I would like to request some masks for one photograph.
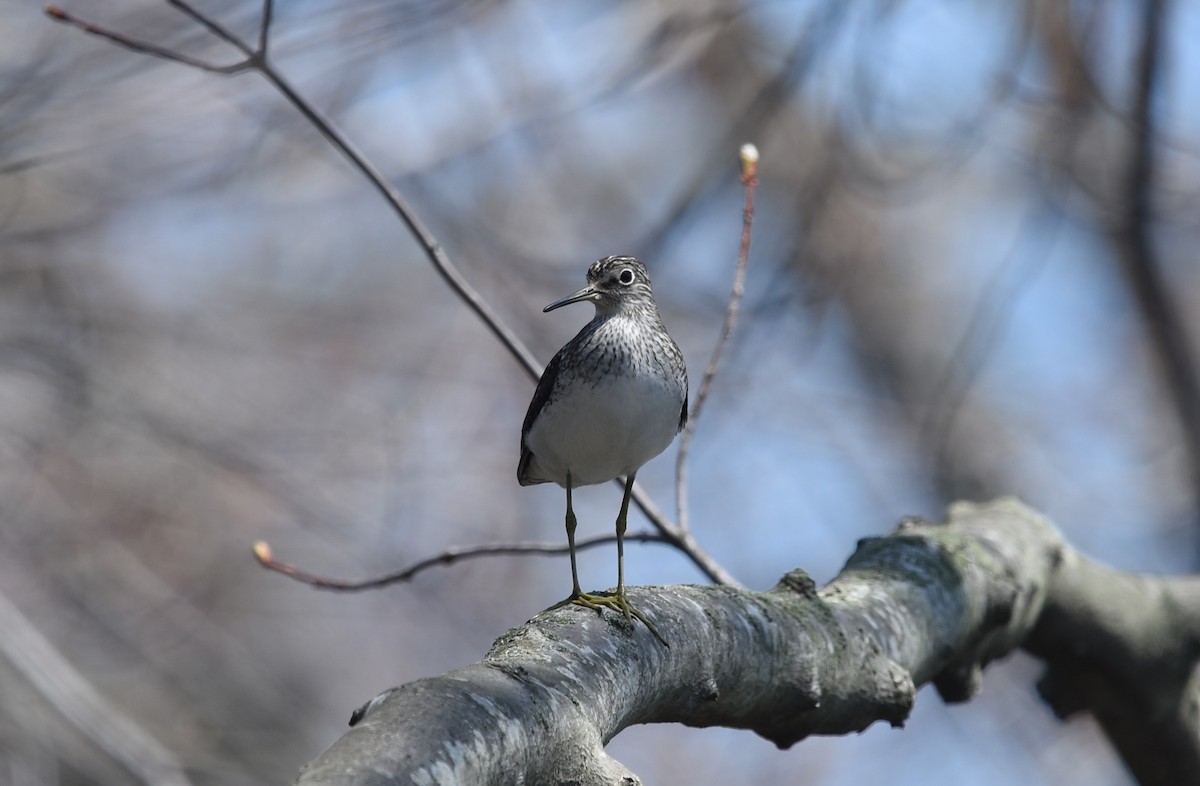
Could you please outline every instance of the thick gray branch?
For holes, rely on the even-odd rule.
[[[1200,783],[1200,593],[1200,577],[1164,578],[1119,573],[1091,562],[1069,551],[1051,586],[1049,602],[1025,648],[1047,662],[1047,669],[1037,689],[1061,718],[1085,711],[1093,715],[1140,784],[1150,786]]]
[[[792,571],[771,591],[758,593],[724,587],[632,588],[631,596],[672,646],[664,647],[641,625],[630,626],[618,615],[570,607],[549,610],[501,637],[481,663],[386,691],[357,713],[354,727],[300,773],[300,784],[635,784],[641,781],[603,750],[606,742],[630,724],[660,722],[750,729],[784,748],[812,734],[839,734],[861,730],[880,719],[899,726],[908,717],[918,685],[933,681],[946,700],[966,700],[977,690],[983,665],[1021,645],[1038,626],[1045,608],[1074,612],[1047,595],[1081,586],[1095,605],[1106,600],[1063,574],[1083,570],[1119,575],[1079,560],[1047,521],[1013,499],[983,505],[956,504],[944,526],[910,519],[888,537],[864,540],[840,574],[819,592],[803,571]],[[1143,623],[1167,612],[1149,601],[1137,613]]]

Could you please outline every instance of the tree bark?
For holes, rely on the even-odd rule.
[[[813,734],[845,734],[881,721],[901,726],[911,710],[917,687],[932,681],[946,701],[966,701],[978,691],[984,665],[1025,643],[1051,666],[1041,688],[1061,715],[1080,710],[1095,712],[1131,769],[1145,783],[1200,782],[1196,665],[1200,627],[1200,579],[1161,580],[1122,574],[1088,562],[1071,550],[1048,520],[1013,499],[980,505],[956,503],[944,525],[909,518],[888,537],[864,539],[839,575],[820,591],[803,571],[793,570],[768,592],[693,586],[630,588],[632,598],[671,645],[665,648],[642,624],[629,625],[620,615],[570,606],[548,610],[498,639],[483,661],[383,692],[353,715],[351,730],[299,773],[298,784],[638,784],[638,777],[604,751],[604,744],[630,724],[662,722],[749,729],[785,748]],[[1142,713],[1153,713],[1154,728],[1138,723]]]
[[[1093,715],[1138,782],[1144,786],[1173,786],[1200,783],[1200,681],[1196,667],[1200,659],[1200,577],[1172,578],[1140,576],[1117,572],[1086,560],[1075,552],[1065,552],[1063,565],[1056,571],[1039,621],[1023,648],[1046,661],[1047,669],[1037,689],[1058,716],[1064,718],[1084,711]]]

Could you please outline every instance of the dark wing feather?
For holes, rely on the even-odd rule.
[[[689,412],[688,409],[688,400],[689,386],[685,371],[684,380],[684,393],[679,423],[677,433],[682,431],[687,424]]]
[[[520,458],[517,473],[518,480],[521,485],[529,485],[548,481],[530,479],[527,474],[529,465],[532,455],[526,444],[526,438],[535,420],[549,400],[559,373],[562,352],[560,351],[551,360],[546,367],[537,385],[522,426]]]

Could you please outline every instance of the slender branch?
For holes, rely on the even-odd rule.
[[[364,176],[386,201],[422,247],[433,266],[451,288],[475,313],[518,361],[530,377],[536,380],[543,369],[525,345],[463,276],[445,253],[437,239],[418,217],[402,196],[354,144],[326,117],[306,100],[266,59],[263,50],[255,51],[227,30],[182,0],[168,0],[170,4],[209,29],[213,34],[247,53],[248,60],[235,66],[217,66],[178,54],[149,43],[133,39],[98,25],[84,21],[55,6],[47,7],[46,12],[49,17],[103,38],[131,50],[212,72],[229,73],[239,70],[257,70],[301,113],[308,122]],[[269,13],[264,16],[260,29],[260,41],[268,41]],[[265,9],[270,12],[271,1],[265,0]]]
[[[704,374],[686,424],[681,435],[676,461],[676,501],[679,530],[690,531],[687,501],[687,460],[694,431],[703,407],[709,396],[722,353],[730,338],[736,323],[744,293],[744,285],[751,241],[754,212],[754,196],[758,182],[757,175],[759,155],[756,146],[747,143],[740,148],[741,178],[744,188],[743,219],[738,258],[735,268],[735,275],[720,335]]]
[[[273,17],[273,0],[264,0],[263,5],[262,18],[260,26],[258,45],[258,51],[265,62],[268,54],[269,36],[269,32]]]
[[[184,0],[165,0],[169,5],[180,11],[202,26],[216,37],[232,45],[240,50],[251,60],[255,60],[265,56],[265,50],[260,47],[257,52],[230,31],[215,20],[203,14]],[[264,19],[260,25],[260,38],[266,38],[269,25],[269,14]],[[267,5],[270,5],[271,0],[267,0]]]
[[[549,556],[567,553],[568,545],[535,543],[488,544],[463,547],[450,547],[442,552],[420,560],[400,570],[377,577],[359,581],[322,577],[291,564],[276,560],[269,545],[264,540],[254,544],[253,553],[256,559],[263,567],[319,589],[341,592],[356,592],[380,588],[409,581],[422,572],[432,567],[450,565],[457,562],[480,557],[529,555]],[[625,542],[654,543],[671,543],[662,534],[650,532],[638,532],[625,535]],[[580,551],[616,541],[615,534],[595,537],[576,542],[576,550]]]
[[[423,248],[427,256],[443,279],[460,298],[483,322],[535,381],[541,375],[542,367],[532,353],[483,298],[470,284],[448,257],[437,239],[418,217],[399,192],[386,180],[384,176],[331,121],[305,100],[275,68],[265,61],[257,67],[263,76],[276,87],[311,124],[362,174],[366,177],[392,208]]]
[[[50,18],[106,40],[116,45],[134,52],[177,63],[208,72],[223,74],[233,74],[252,68],[253,64],[250,59],[233,64],[221,66],[181,54],[147,42],[131,38],[117,32],[80,19],[74,16],[57,6],[51,5],[46,7],[45,13]]]
[[[540,377],[543,368],[526,346],[470,284],[448,257],[437,239],[418,217],[399,192],[351,141],[335,125],[300,94],[266,58],[272,12],[272,0],[264,0],[264,13],[260,25],[258,50],[254,50],[231,33],[183,0],[167,0],[172,5],[202,25],[220,39],[248,54],[247,60],[230,66],[218,66],[179,54],[146,42],[136,40],[73,16],[56,6],[47,6],[46,13],[49,17],[103,38],[132,51],[191,66],[205,71],[228,74],[249,70],[259,71],[293,106],[380,194],[419,243],[435,269],[456,295],[473,311],[534,381]],[[679,549],[713,582],[738,587],[738,582],[682,528],[669,520],[639,485],[634,484],[632,500],[667,542]]]

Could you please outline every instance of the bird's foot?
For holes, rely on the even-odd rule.
[[[668,643],[644,614],[630,603],[624,591],[610,593],[596,594],[580,592],[575,593],[558,605],[572,604],[599,610],[603,608],[608,608],[622,613],[627,621],[635,618],[644,624],[651,633],[665,646],[669,648]]]

